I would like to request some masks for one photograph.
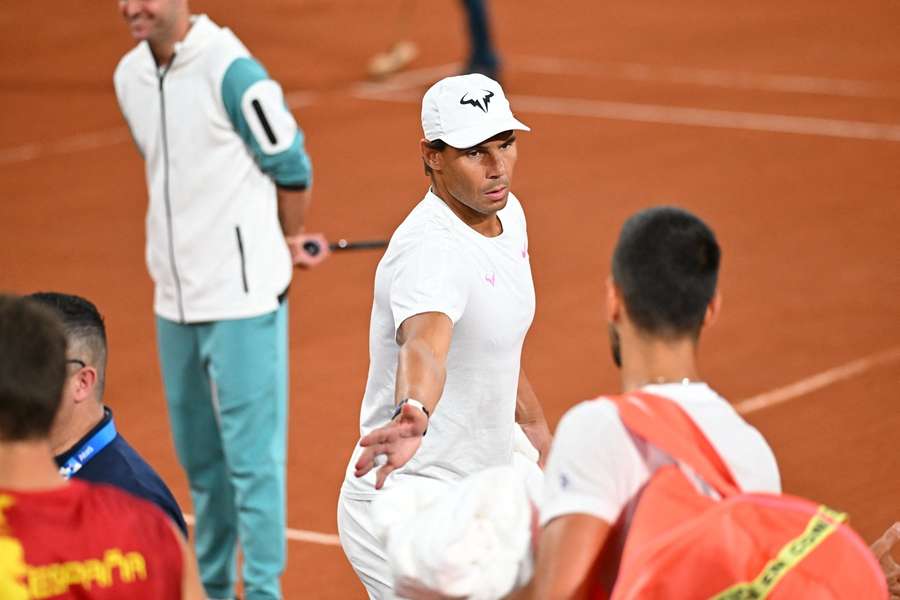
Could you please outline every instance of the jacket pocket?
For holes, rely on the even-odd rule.
[[[240,226],[235,226],[237,244],[240,260],[241,275],[243,288],[245,293],[249,293],[246,269],[246,263],[244,251],[244,248]]]

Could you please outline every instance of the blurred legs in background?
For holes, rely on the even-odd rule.
[[[469,54],[460,73],[480,73],[497,80],[499,76],[500,61],[493,44],[486,0],[460,0],[464,10],[469,41]],[[418,46],[411,40],[412,16],[417,0],[404,0],[398,4],[399,9],[395,21],[397,30],[396,41],[387,51],[376,53],[368,63],[368,75],[375,79],[382,79],[400,71],[409,65],[418,55]]]
[[[462,0],[468,22],[470,45],[470,53],[468,61],[464,68],[463,73],[481,73],[497,81],[499,74],[500,62],[492,43],[489,17],[487,11],[486,0]]]

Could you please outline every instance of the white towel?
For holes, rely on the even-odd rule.
[[[386,549],[395,581],[412,580],[443,594],[481,600],[500,598],[529,579],[532,572],[531,537],[532,516],[542,483],[542,473],[535,463],[536,451],[526,458],[523,453],[532,449],[523,433],[517,445],[522,441],[528,446],[517,448],[515,466],[495,467],[475,474],[453,484],[413,477],[379,495],[372,503],[372,514],[378,536]]]

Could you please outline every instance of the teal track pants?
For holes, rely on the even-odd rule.
[[[156,316],[158,346],[176,453],[188,477],[196,517],[195,543],[201,578],[209,598],[233,598],[236,578],[236,554],[238,542],[243,552],[243,577],[246,600],[281,599],[279,580],[285,565],[286,490],[285,472],[288,372],[287,300],[276,311],[258,317],[182,325]]]

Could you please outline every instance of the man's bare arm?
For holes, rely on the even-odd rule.
[[[446,314],[435,312],[429,312],[413,316],[405,320],[398,329],[397,341],[400,346],[395,387],[395,405],[407,398],[413,398],[423,403],[430,413],[434,412],[443,390],[446,376],[446,361],[452,335],[452,322]]]
[[[442,313],[430,312],[416,315],[405,320],[398,329],[397,341],[400,345],[395,386],[395,405],[407,399],[420,401],[429,414],[433,414],[441,396],[446,375],[446,361],[452,335],[452,323],[449,317]],[[360,444],[364,449],[355,466],[355,475],[360,478],[376,466],[376,457],[383,455],[387,461],[378,469],[375,487],[380,489],[388,475],[408,462],[416,452],[427,429],[429,417],[419,408],[407,403],[390,423],[371,432],[360,440]]]
[[[508,596],[506,600],[553,600],[589,598],[593,590],[597,561],[609,534],[610,526],[607,522],[587,514],[570,514],[555,518],[546,525],[540,535],[537,547],[537,557],[534,577],[529,584]]]
[[[176,528],[174,524],[170,524],[171,528],[180,547],[182,556],[182,577],[181,588],[182,592],[181,596],[182,600],[204,600],[206,596],[199,577],[198,567],[193,552],[187,544],[181,531]]]
[[[531,443],[539,451],[539,467],[544,468],[552,439],[541,405],[522,367],[519,375],[515,419],[522,428]]]
[[[311,190],[307,188],[302,190],[277,187],[278,217],[285,239],[290,251],[293,264],[306,268],[313,267],[325,260],[329,253],[327,240],[319,233],[309,234],[305,233],[305,219],[311,203]],[[319,247],[319,252],[314,255],[307,251],[303,245],[310,241],[315,242]]]

